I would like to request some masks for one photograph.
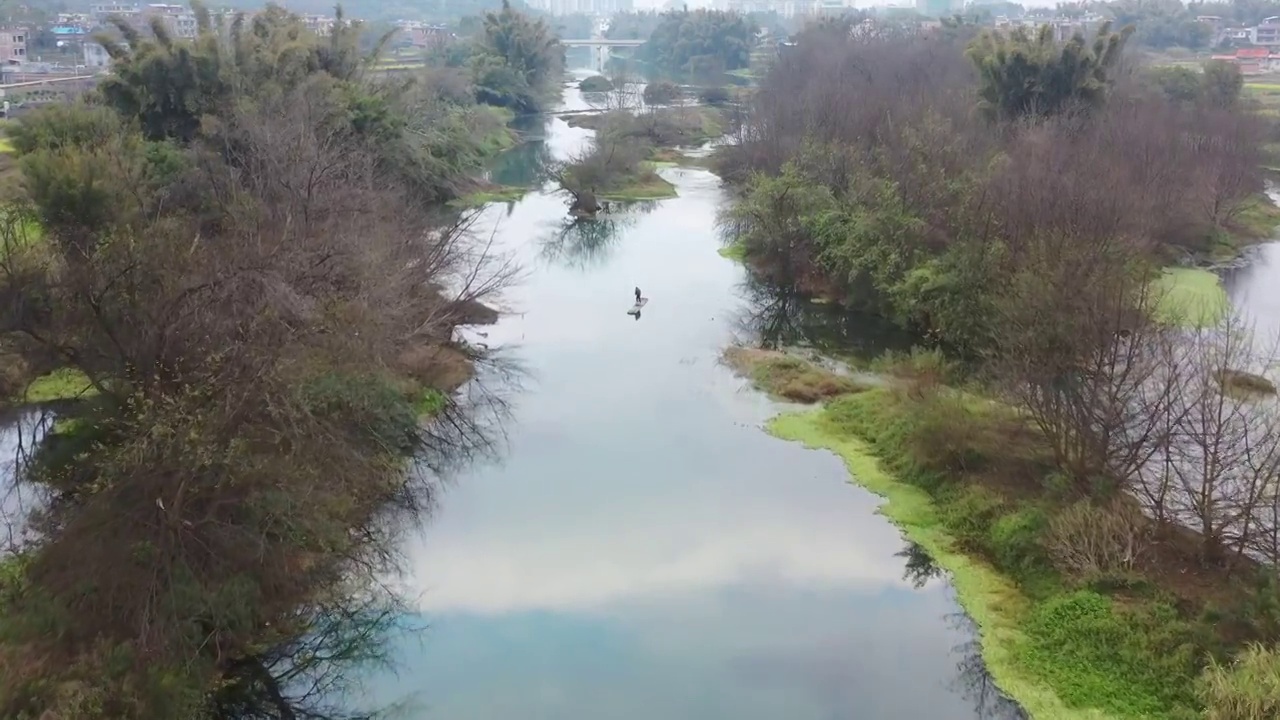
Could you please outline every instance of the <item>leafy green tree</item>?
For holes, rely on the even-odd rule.
[[[476,303],[510,277],[440,206],[466,179],[489,109],[472,105],[471,88],[454,73],[372,82],[362,75],[366,56],[344,28],[324,39],[306,31],[299,18],[276,8],[218,31],[203,16],[199,40],[133,38],[101,98],[24,115],[11,133],[34,214],[43,222],[40,242],[22,241],[27,212],[9,212],[1,221],[0,328],[23,336],[83,377],[94,392],[59,409],[61,424],[36,447],[18,480],[40,487],[45,502],[0,570],[0,716],[18,718],[237,720],[291,718],[360,720],[374,715],[343,708],[347,664],[383,660],[382,635],[403,608],[378,580],[393,568],[389,527],[430,500],[430,487],[407,469],[411,459],[436,470],[483,446],[483,438],[447,395],[482,355],[450,339]]]
[[[1214,107],[1224,108],[1232,106],[1239,100],[1243,87],[1243,76],[1235,65],[1227,61],[1211,61],[1205,63],[1201,72],[1183,66],[1170,66],[1150,68],[1145,73],[1145,77],[1171,101],[1182,103],[1197,103],[1202,102]]]
[[[1239,100],[1244,84],[1244,79],[1238,67],[1232,63],[1219,60],[1211,60],[1203,65],[1202,81],[1205,98],[1211,105],[1219,107],[1228,107],[1235,104]]]
[[[1198,101],[1203,96],[1204,84],[1201,75],[1191,68],[1180,66],[1160,66],[1148,69],[1144,74],[1146,79],[1171,101],[1191,103]]]
[[[729,71],[748,67],[757,28],[748,18],[733,12],[700,9],[693,11],[674,11],[665,13],[641,50],[641,55],[652,64],[668,72],[704,74]]]
[[[1197,21],[1195,15],[1179,0],[1121,0],[1106,4],[1105,8],[1118,26],[1131,26],[1135,28],[1133,42],[1140,45],[1160,49],[1179,47],[1195,49],[1206,48],[1212,39],[1211,26]]]
[[[1100,105],[1105,99],[1109,83],[1108,73],[1120,59],[1124,44],[1133,29],[1127,28],[1118,33],[1111,32],[1109,24],[1102,24],[1091,45],[1078,33],[1061,46],[1054,40],[1052,26],[1044,25],[1034,34],[1021,27],[1009,33],[985,32],[971,43],[966,53],[979,72],[979,96],[981,109],[992,119],[1007,121],[1048,116],[1072,109],[1087,109]]]
[[[563,49],[551,28],[541,19],[534,20],[515,9],[505,0],[499,12],[486,13],[483,23],[483,33],[479,40],[479,53],[471,62],[479,100],[526,112],[537,112],[554,93],[563,67]]]

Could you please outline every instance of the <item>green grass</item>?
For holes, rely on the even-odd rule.
[[[599,194],[599,199],[618,202],[658,200],[677,197],[678,193],[673,185],[655,173],[650,172],[632,182]]]
[[[1229,312],[1229,299],[1217,275],[1208,270],[1197,268],[1176,267],[1165,269],[1153,285],[1158,297],[1158,303],[1155,311],[1157,318],[1164,322],[1175,323],[1189,327],[1206,327],[1219,322]]]
[[[7,154],[11,154],[15,152],[15,148],[9,138],[5,137],[0,137],[0,153]]]
[[[508,126],[515,118],[514,112],[509,109],[488,105],[478,105],[475,110],[487,117],[478,118],[481,122],[484,132],[480,139],[480,150],[486,156],[495,155],[516,145],[518,141],[517,134]]]
[[[27,403],[38,403],[92,396],[97,393],[86,376],[78,370],[69,368],[62,368],[35,379],[27,388],[24,398]]]
[[[1025,625],[1027,640],[1017,650],[1017,660],[1055,686],[1066,704],[1077,706],[1100,705],[1122,717],[1168,717],[1171,707],[1194,702],[1192,682],[1198,671],[1195,651],[1185,641],[1192,631],[1172,608],[1155,602],[1128,608],[1091,590],[1081,590],[1051,598],[1035,607]]]
[[[478,207],[493,202],[509,203],[519,201],[529,192],[529,188],[512,186],[498,186],[468,194],[449,203],[456,207]]]
[[[421,393],[414,403],[415,409],[421,418],[430,418],[435,416],[441,412],[446,406],[449,398],[442,392],[433,388],[428,388]]]
[[[719,249],[718,254],[725,258],[739,262],[745,262],[746,256],[745,247],[739,243],[732,243]]]

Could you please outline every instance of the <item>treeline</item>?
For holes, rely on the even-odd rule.
[[[151,39],[121,28],[129,45],[110,45],[115,70],[90,99],[26,116],[10,130],[29,203],[6,208],[0,226],[0,329],[57,358],[73,393],[57,407],[57,422],[18,463],[16,481],[40,498],[0,559],[0,716],[8,718],[370,718],[347,705],[350,669],[384,659],[385,637],[403,608],[384,580],[395,568],[394,529],[430,506],[433,475],[486,445],[472,414],[449,397],[484,354],[454,340],[454,327],[494,316],[479,302],[499,291],[512,272],[441,203],[456,193],[476,155],[468,97],[423,78],[375,79],[357,46],[359,27],[343,22],[322,39],[278,7],[220,28],[197,6],[201,35],[194,41],[174,40],[158,24]]]
[[[998,336],[997,291],[1056,243],[1086,259],[1108,255],[1151,272],[1186,252],[1213,252],[1232,232],[1264,183],[1256,158],[1266,127],[1236,102],[1239,80],[1230,67],[1216,67],[1203,81],[1222,78],[1201,95],[1169,97],[1144,74],[1121,64],[1124,35],[1104,28],[1093,41],[1078,38],[1059,47],[1048,32],[933,39],[898,37],[852,41],[837,23],[807,31],[762,82],[739,143],[722,155],[721,170],[742,192],[726,223],[752,264],[761,271],[862,310],[890,317],[960,355],[979,358],[991,350]]]
[[[1274,359],[1238,321],[1194,304],[1175,303],[1161,271],[1185,255],[1222,253],[1251,228],[1263,182],[1257,154],[1269,128],[1241,99],[1236,69],[1216,63],[1201,73],[1151,73],[1124,60],[1128,30],[1055,43],[1048,31],[973,34],[960,25],[932,38],[900,34],[854,38],[840,22],[806,30],[763,80],[737,144],[721,152],[718,165],[738,194],[723,220],[729,237],[759,277],[833,300],[849,311],[889,318],[931,348],[890,370],[912,378],[903,392],[875,390],[840,399],[826,412],[830,428],[872,441],[899,475],[932,494],[939,520],[962,550],[983,556],[1015,582],[1030,608],[1020,617],[1026,636],[1008,654],[1073,707],[1096,707],[1122,716],[1272,718],[1280,711],[1280,602],[1274,570],[1280,559],[1280,421],[1272,384],[1261,375]]]

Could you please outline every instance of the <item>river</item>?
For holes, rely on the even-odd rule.
[[[938,720],[1017,717],[984,678],[971,631],[944,581],[928,576],[927,559],[910,554],[897,530],[875,512],[879,499],[851,484],[839,459],[772,438],[760,426],[781,409],[718,363],[719,352],[734,339],[748,339],[760,301],[740,266],[719,256],[714,214],[725,198],[717,177],[702,169],[668,169],[680,197],[632,208],[565,233],[566,199],[543,191],[485,209],[478,225],[524,266],[527,276],[508,296],[511,313],[488,331],[487,343],[506,346],[530,373],[512,408],[503,461],[475,466],[451,482],[432,521],[406,551],[425,632],[405,638],[397,649],[398,672],[371,679],[366,690],[381,701],[411,701],[407,717],[449,719],[775,719],[802,720],[931,718]],[[533,175],[526,164],[541,156],[567,157],[590,136],[550,117],[543,134],[498,164],[499,183]],[[637,285],[650,300],[639,319],[625,314]],[[583,107],[576,89],[569,89],[566,108]]]
[[[725,198],[717,177],[701,169],[666,169],[680,197],[631,207],[600,221],[567,228],[566,200],[546,191],[484,209],[477,226],[525,266],[526,275],[507,295],[511,313],[486,331],[488,344],[504,346],[529,372],[513,401],[500,461],[479,463],[451,480],[431,521],[405,548],[418,615],[426,629],[395,640],[396,668],[364,682],[366,697],[380,703],[406,702],[405,718],[441,720],[777,720],[1002,719],[1020,715],[993,687],[983,672],[971,625],[959,610],[949,586],[876,510],[878,498],[848,482],[846,470],[835,456],[771,438],[762,423],[787,407],[770,401],[717,362],[720,351],[734,340],[755,341],[761,332],[835,349],[869,334],[751,284],[740,266],[719,256],[714,214]],[[1266,332],[1280,326],[1280,242],[1260,245],[1247,264],[1226,274],[1228,292]],[[552,117],[494,167],[498,183],[523,183],[547,157],[565,158],[591,135]],[[33,414],[0,417],[0,449],[8,461],[17,447],[16,417],[31,425]],[[624,315],[636,285],[651,299],[639,319]],[[587,106],[570,88],[565,108]]]

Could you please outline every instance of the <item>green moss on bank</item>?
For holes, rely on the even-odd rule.
[[[672,184],[653,172],[648,172],[631,182],[614,189],[599,194],[599,199],[619,202],[657,200],[673,198],[679,195]]]
[[[39,403],[78,398],[89,397],[96,393],[87,376],[78,370],[70,368],[60,368],[36,379],[27,387],[24,397],[26,403]]]
[[[521,200],[530,189],[525,187],[505,186],[495,186],[468,194],[449,203],[456,207],[476,207],[495,202],[509,203]]]
[[[739,262],[745,262],[746,258],[745,246],[738,243],[732,243],[719,249],[718,254],[725,258]]]
[[[1153,285],[1159,298],[1155,310],[1158,319],[1191,327],[1205,327],[1219,322],[1229,311],[1229,300],[1218,276],[1209,270],[1199,268],[1178,267],[1165,269]]]
[[[509,126],[516,116],[510,109],[487,105],[479,105],[479,112],[485,113],[489,117],[488,128],[484,129],[480,141],[480,147],[482,152],[487,155],[495,155],[516,145],[518,139],[516,133]]]
[[[1029,613],[1030,602],[1012,582],[985,563],[957,550],[955,541],[941,525],[938,508],[926,491],[901,481],[884,469],[871,444],[850,433],[827,407],[815,411],[785,414],[770,421],[768,431],[779,438],[803,443],[808,448],[831,450],[842,459],[857,484],[886,499],[879,512],[897,525],[908,539],[924,548],[939,566],[947,570],[961,605],[980,628],[984,662],[996,683],[1034,717],[1064,720],[1101,720],[1112,716],[1098,711],[1069,709],[1018,657],[1018,650],[1025,642],[1025,636],[1019,627]],[[873,398],[883,391],[867,391]]]
[[[1016,413],[1000,404],[941,386],[909,391],[897,387],[871,389],[837,397],[815,411],[781,415],[768,426],[775,436],[832,451],[843,459],[856,483],[887,499],[880,511],[949,571],[960,602],[981,629],[984,662],[998,684],[1036,718],[1060,720],[1196,717],[1195,681],[1208,653],[1222,648],[1214,626],[1181,614],[1166,599],[1175,587],[1142,592],[1131,588],[1160,581],[1129,577],[1070,578],[1060,575],[1048,553],[1053,544],[1048,528],[1076,505],[1052,487],[1052,460],[1038,435]]]

